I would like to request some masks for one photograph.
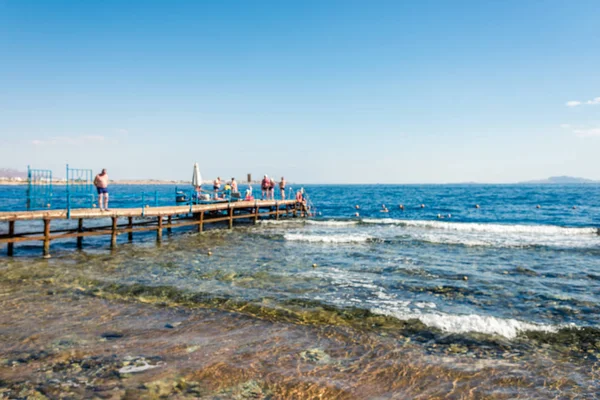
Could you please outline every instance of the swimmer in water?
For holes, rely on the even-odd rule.
[[[382,207],[383,208],[379,211],[383,212],[387,212],[386,213],[390,211],[386,208],[385,204],[383,204]]]

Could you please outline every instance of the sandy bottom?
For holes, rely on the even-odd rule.
[[[351,327],[302,325],[264,320],[239,313],[200,308],[170,307],[136,301],[110,300],[91,296],[82,290],[39,283],[31,286],[0,284],[0,398],[95,398],[110,399],[131,398],[274,399],[332,399],[533,398],[593,398],[599,371],[548,358],[543,352],[530,355],[525,359],[509,353],[494,359],[479,358],[460,349],[442,355],[431,352],[427,345],[377,332],[364,332]]]

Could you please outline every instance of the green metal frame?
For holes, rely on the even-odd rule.
[[[53,191],[52,182],[52,170],[36,169],[32,169],[28,164],[28,176],[27,199],[26,204],[27,210],[49,208],[51,205]]]
[[[70,168],[68,164],[66,166],[66,184],[67,206],[67,218],[70,218],[71,209],[75,202],[79,199],[84,203],[89,202],[90,207],[93,206],[95,198],[93,180],[93,173],[91,169],[80,169]]]

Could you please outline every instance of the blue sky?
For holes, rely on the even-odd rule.
[[[600,50],[600,2],[596,0],[566,1],[160,1],[55,1],[0,0],[0,166],[25,170],[27,165],[51,169],[61,177],[66,163],[80,168],[107,169],[113,178],[190,179],[193,162],[199,162],[204,178],[269,174],[307,183],[379,183],[511,182],[562,174],[600,179]]]

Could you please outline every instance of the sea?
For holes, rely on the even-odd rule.
[[[74,240],[52,242],[51,260],[40,259],[41,243],[16,244],[14,258],[0,256],[1,320],[3,328],[0,351],[3,364],[0,385],[8,397],[36,391],[51,397],[64,390],[81,397],[108,391],[140,397],[158,394],[186,398],[598,398],[600,379],[600,184],[558,185],[291,185],[295,191],[303,187],[312,205],[313,217],[240,223],[231,231],[220,225],[198,234],[191,227],[173,231],[157,246],[154,233],[136,234],[132,243],[122,236],[116,249],[109,250],[109,237],[84,239],[84,249],[77,252]],[[110,187],[111,208],[175,205],[175,185],[114,185]],[[25,186],[0,186],[0,212],[24,208]],[[64,187],[55,186],[50,208],[64,208]],[[17,222],[17,232],[40,229],[35,223]],[[129,365],[143,369],[139,373],[122,372]],[[91,200],[82,198],[79,206],[92,206]],[[0,234],[7,232],[6,224],[0,224]],[[115,374],[89,373],[101,369]]]

